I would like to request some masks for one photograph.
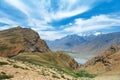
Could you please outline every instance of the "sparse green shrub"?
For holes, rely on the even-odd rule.
[[[10,50],[12,48],[8,47],[7,46],[7,45],[2,44],[2,46],[0,46],[0,51],[6,50]]]
[[[8,65],[8,63],[6,62],[0,62],[0,66],[3,65]]]
[[[14,68],[18,68],[25,69],[22,67],[17,65],[13,65]]]
[[[13,38],[9,40],[11,44],[15,44],[16,42],[16,38]]]
[[[68,78],[66,78],[66,80],[71,80]]]
[[[17,65],[13,65],[14,68],[19,68],[21,67]]]
[[[27,68],[25,68],[21,66],[15,65],[12,66],[15,68],[20,68],[26,70],[30,70]]]
[[[75,73],[75,76],[78,77],[84,77],[93,78],[97,76],[98,75],[93,74],[89,74],[87,71],[83,70],[80,71]]]
[[[4,44],[0,44],[0,52],[3,53],[5,52],[3,51],[9,51],[13,48],[12,47],[8,47],[8,45]]]
[[[49,76],[49,74],[47,74],[43,71],[38,74],[45,76]]]
[[[4,72],[0,73],[0,80],[13,78],[13,75],[6,75],[6,73],[2,73]]]
[[[28,68],[24,68],[24,70],[31,70]]]
[[[1,74],[7,74],[5,72],[1,72]]]
[[[63,75],[60,76],[64,79],[65,79],[65,76]]]
[[[54,78],[60,79],[61,78],[55,75],[52,75],[53,79]]]

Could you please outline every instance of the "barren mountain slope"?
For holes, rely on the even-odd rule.
[[[103,73],[101,74],[120,74],[120,46],[114,46],[110,47],[110,48],[99,55],[86,63],[83,67],[85,69],[91,73],[99,74]]]
[[[40,38],[37,32],[33,31],[32,29],[28,28],[15,27],[15,28],[8,29],[6,30],[0,31],[0,56],[9,57],[15,56],[16,55],[22,52],[49,52],[50,50],[44,40],[40,39]]]
[[[68,79],[71,80],[73,79],[73,77],[65,74],[61,72],[56,70],[55,68],[50,68],[43,66],[39,66],[35,65],[25,62],[26,63],[19,61],[17,61],[12,59],[0,57],[0,80],[2,79],[15,80],[59,80],[57,79],[62,80]]]

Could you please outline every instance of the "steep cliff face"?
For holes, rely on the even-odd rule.
[[[32,29],[28,28],[14,27],[16,28],[12,28],[7,30],[0,31],[0,56],[7,57],[11,57],[23,52],[42,52],[40,53],[45,52],[49,52],[50,50],[45,41],[41,39],[40,38],[37,32],[33,31]]]
[[[92,73],[98,73],[99,75],[99,73],[114,74],[119,74],[120,72],[120,46],[113,46],[111,47],[107,50],[102,53],[96,57],[95,57],[91,60],[87,62],[87,63],[82,66],[82,68],[86,69],[87,70]]]

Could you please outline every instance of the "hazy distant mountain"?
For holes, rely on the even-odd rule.
[[[46,41],[48,45],[50,48],[50,49],[55,50],[66,50],[64,51],[69,50],[72,48],[72,47],[80,44],[84,42],[86,42],[86,41],[83,37],[73,34],[75,35],[69,35],[60,39],[58,39],[54,41]]]
[[[46,40],[48,41],[46,41],[50,49],[55,50],[55,51],[58,50],[69,51],[73,51],[71,49],[75,46],[76,46],[85,42],[88,42],[94,39],[94,37],[95,39],[97,35],[96,34],[88,33],[87,34],[83,34],[80,36],[76,34],[70,35],[68,35],[60,39],[59,39],[52,41]],[[99,35],[100,35],[100,34],[99,33]]]
[[[73,35],[69,35],[63,38],[53,41],[47,41],[48,46],[53,50],[62,50],[66,51],[79,52],[85,54],[94,54],[98,55],[95,53],[100,53],[98,52],[104,50],[108,48],[112,45],[116,45],[120,44],[120,32],[113,32],[115,33],[102,34],[96,35],[98,36],[94,35],[83,36]]]
[[[113,32],[115,33],[104,34],[97,36],[91,40],[86,42],[84,42],[78,45],[73,47],[72,50],[73,51],[82,53],[87,54],[94,54],[98,55],[95,53],[98,53],[104,50],[109,48],[110,46],[115,45],[119,45],[120,43],[120,32]]]

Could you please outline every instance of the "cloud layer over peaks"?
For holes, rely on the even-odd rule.
[[[60,38],[69,34],[80,34],[84,32],[94,31],[98,31],[109,32],[109,30],[114,29],[112,30],[116,31],[120,30],[120,20],[119,22],[120,16],[120,11],[119,6],[120,0],[0,0],[0,30],[1,30],[17,26],[19,25],[20,26],[32,28],[40,33],[41,38],[49,40],[52,40]]]

